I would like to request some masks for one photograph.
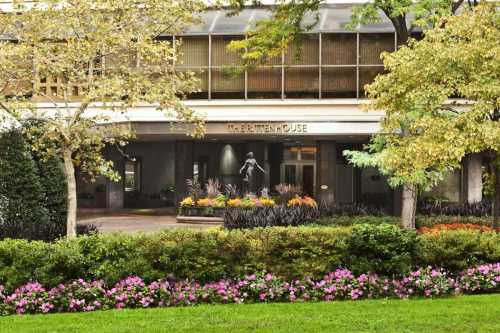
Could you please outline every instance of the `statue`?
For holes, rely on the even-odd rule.
[[[242,180],[248,184],[248,188],[250,191],[250,193],[253,189],[254,183],[254,170],[256,166],[260,171],[261,171],[266,174],[267,172],[260,166],[256,160],[253,155],[253,152],[249,152],[246,156],[247,158],[244,163],[242,167],[240,168],[239,172],[241,175],[246,168],[245,175],[244,179]]]

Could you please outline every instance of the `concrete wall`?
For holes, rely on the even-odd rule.
[[[126,146],[124,150],[129,156],[140,159],[141,163],[141,193],[149,195],[159,194],[162,189],[167,186],[171,186],[175,185],[175,155],[174,142],[134,142]]]

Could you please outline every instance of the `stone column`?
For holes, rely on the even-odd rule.
[[[121,180],[117,182],[106,179],[106,208],[112,210],[116,210],[124,208],[124,157],[117,151],[114,149],[109,151],[108,158],[113,161],[114,165],[114,169],[120,174]]]
[[[335,193],[336,193],[335,175],[336,165],[336,144],[332,141],[319,141],[317,144],[318,151],[316,159],[317,177],[317,186],[316,193],[321,203],[325,203],[329,205],[334,204],[336,199]]]
[[[482,158],[480,154],[470,154],[467,159],[467,199],[468,203],[474,203],[482,201]]]

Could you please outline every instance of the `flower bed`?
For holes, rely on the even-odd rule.
[[[306,196],[302,197],[298,196],[291,198],[285,205],[278,205],[275,200],[269,197],[255,197],[251,196],[230,198],[222,194],[212,198],[204,197],[196,199],[191,196],[185,197],[180,203],[179,215],[184,216],[193,216],[222,217],[225,210],[237,208],[240,209],[249,209],[275,207],[281,206],[288,207],[306,206],[317,209],[318,206],[316,202],[313,198]]]
[[[31,282],[19,287],[11,294],[6,293],[4,288],[0,284],[0,315],[63,312],[77,312],[107,309],[137,308],[183,306],[201,304],[217,304],[238,303],[355,300],[390,297],[396,298],[423,297],[433,297],[462,294],[500,292],[500,263],[474,267],[464,271],[454,277],[443,270],[428,268],[421,268],[398,280],[382,278],[372,274],[362,274],[356,277],[348,269],[339,269],[326,275],[320,281],[307,278],[285,281],[270,273],[253,274],[237,280],[222,280],[205,284],[187,281],[178,281],[160,280],[147,284],[141,278],[134,276],[129,277],[108,288],[100,281],[87,282],[81,279],[47,290],[39,283]]]
[[[448,224],[436,224],[430,227],[422,227],[418,229],[418,233],[424,233],[439,232],[451,230],[475,230],[487,232],[493,231],[493,228],[488,226],[469,223],[450,223]]]
[[[471,230],[460,230],[420,234],[388,224],[374,225],[365,224],[352,227],[320,227],[312,226],[259,228],[228,230],[221,228],[212,228],[205,230],[175,228],[149,234],[100,234],[60,240],[52,243],[8,239],[0,241],[0,283],[10,290],[34,279],[48,287],[54,287],[63,282],[81,278],[88,280],[103,280],[110,286],[130,275],[141,276],[148,283],[171,274],[179,279],[197,280],[204,283],[225,278],[236,278],[257,271],[265,270],[287,278],[310,276],[317,279],[338,267],[348,268],[356,274],[372,272],[381,276],[400,277],[419,267],[442,267],[455,274],[474,264],[487,264],[500,262],[500,233]]]

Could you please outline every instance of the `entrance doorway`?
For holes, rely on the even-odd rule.
[[[284,183],[300,186],[304,195],[313,196],[315,195],[316,175],[316,146],[285,146],[283,152],[283,162],[281,166],[281,182]]]

